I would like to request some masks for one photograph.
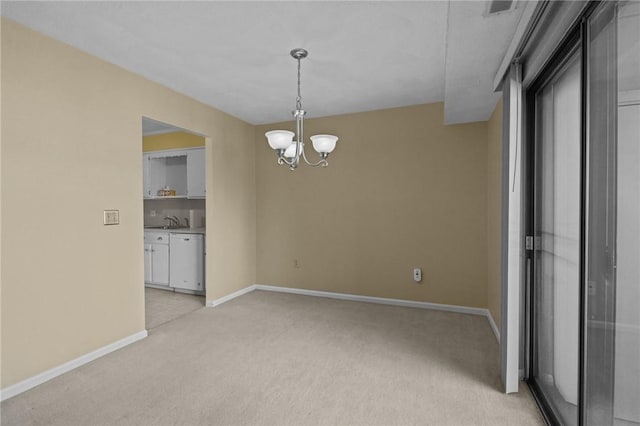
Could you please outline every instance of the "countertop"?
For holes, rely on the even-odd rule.
[[[172,233],[195,234],[205,234],[207,229],[203,227],[199,228],[179,228],[165,229],[154,227],[144,227],[145,232],[150,231],[155,232]]]

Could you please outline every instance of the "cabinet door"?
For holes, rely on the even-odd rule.
[[[170,244],[171,250],[170,283],[172,287],[198,291],[204,291],[204,251],[203,236],[199,234],[172,234]]]
[[[169,246],[162,244],[152,244],[152,271],[153,283],[167,285],[169,284]]]
[[[187,152],[182,150],[180,151],[175,151],[167,152],[164,161],[165,181],[167,186],[171,189],[176,190],[176,196],[180,196],[184,197],[187,196],[188,187],[187,180],[188,182],[187,171]]]
[[[166,158],[158,156],[158,153],[149,154],[148,161],[148,197],[155,197],[158,195],[158,191],[168,185],[167,183]]]
[[[204,198],[206,193],[206,165],[205,148],[190,149],[187,154],[187,183],[188,189],[187,194],[188,198]]]
[[[152,271],[152,244],[144,244],[144,282],[153,282]]]
[[[151,191],[150,172],[150,167],[149,154],[143,154],[143,198],[148,198],[152,195]]]

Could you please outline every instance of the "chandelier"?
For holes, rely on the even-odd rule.
[[[277,163],[280,165],[287,165],[291,170],[295,170],[300,162],[301,157],[306,164],[315,167],[320,166],[324,167],[328,166],[327,157],[335,148],[338,137],[336,136],[323,134],[310,136],[311,141],[314,149],[320,156],[320,160],[314,163],[309,161],[306,156],[304,148],[304,117],[306,113],[302,108],[302,100],[300,86],[300,81],[301,59],[306,58],[308,53],[305,49],[297,48],[290,51],[290,55],[298,61],[297,74],[297,89],[296,108],[292,113],[296,121],[296,133],[285,130],[274,130],[265,133],[270,147],[275,150],[277,157]]]

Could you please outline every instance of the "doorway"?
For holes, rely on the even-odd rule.
[[[206,285],[205,281],[206,201],[206,138],[199,134],[165,123],[142,117],[142,147],[141,158],[143,166],[144,256],[145,323],[147,331],[205,306]]]
[[[640,2],[600,2],[591,6],[537,79],[526,90],[529,125],[527,137],[529,148],[529,205],[527,223],[531,242],[526,254],[531,264],[529,282],[529,356],[527,380],[550,423],[573,425],[640,425],[640,308],[640,145]]]

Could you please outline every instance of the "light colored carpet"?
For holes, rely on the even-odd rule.
[[[145,287],[145,311],[146,329],[149,330],[187,314],[205,306],[205,297]]]
[[[255,291],[215,308],[202,308],[156,328],[149,337],[2,403],[2,425],[249,425],[540,425],[543,421],[525,384],[519,394],[504,395],[499,390],[498,346],[485,317],[267,292]]]

